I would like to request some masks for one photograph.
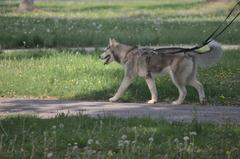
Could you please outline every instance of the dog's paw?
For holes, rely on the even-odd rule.
[[[109,102],[116,102],[118,99],[114,97],[113,97],[109,99]]]
[[[157,100],[150,100],[146,103],[150,104],[154,104],[157,103]]]
[[[174,101],[170,104],[175,105],[180,105],[182,103],[179,101]]]

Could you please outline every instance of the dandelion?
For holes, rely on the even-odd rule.
[[[93,139],[89,139],[88,142],[89,146],[90,145],[93,143]]]
[[[190,136],[196,136],[198,134],[195,132],[190,132],[190,134],[189,132]]]
[[[121,138],[123,140],[127,139],[127,135],[123,134]]]
[[[47,158],[52,158],[53,157],[53,153],[51,152],[47,154]]]
[[[64,124],[60,123],[59,126],[59,128],[64,128]]]
[[[189,138],[190,137],[186,136],[183,138],[185,142],[189,140]]]
[[[118,141],[118,146],[121,147],[125,146],[124,145],[123,141],[121,140]]]
[[[124,143],[125,145],[129,145],[130,142],[127,140],[125,140]]]
[[[113,153],[112,150],[109,150],[107,154],[107,155],[111,157],[112,155],[113,157]]]
[[[78,146],[76,144],[74,147],[73,145],[73,150],[79,149],[78,148]]]
[[[95,142],[96,145],[100,145],[100,143],[97,139]]]
[[[149,143],[150,141],[151,143],[154,141],[153,137],[150,137],[149,139]]]
[[[179,143],[179,142],[178,138],[175,138],[174,141],[175,143]]]
[[[47,136],[47,132],[45,130],[43,133],[44,136]]]

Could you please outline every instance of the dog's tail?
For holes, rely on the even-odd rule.
[[[208,46],[210,49],[211,50],[201,53],[196,53],[192,56],[194,56],[197,63],[198,64],[201,66],[209,66],[217,63],[221,58],[223,54],[223,50],[222,49],[221,44],[219,44],[219,43],[215,41],[211,41],[208,45]]]

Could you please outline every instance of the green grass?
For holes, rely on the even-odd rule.
[[[139,44],[144,45],[186,44],[193,44],[198,43],[205,39],[225,17],[234,3],[210,4],[203,0],[186,0],[182,1],[174,0],[169,1],[165,0],[131,1],[122,0],[118,1],[99,0],[89,1],[82,0],[80,1],[49,1],[45,2],[37,1],[35,5],[39,9],[31,13],[21,13],[17,11],[17,1],[5,0],[0,3],[0,42],[1,48],[58,47],[100,46],[106,45],[108,37],[114,37],[123,42],[135,45]],[[238,19],[219,39],[222,43],[233,44],[239,44],[239,32],[240,24]]]
[[[121,66],[115,63],[110,65],[104,66],[102,62],[98,57],[99,53],[86,54],[84,53],[64,51],[49,50],[42,52],[32,52],[25,53],[21,52],[5,53],[0,54],[0,96],[5,97],[43,97],[52,96],[67,99],[92,100],[102,100],[106,101],[112,96],[113,96],[119,86],[123,76],[123,70]],[[209,103],[211,104],[240,105],[239,61],[240,55],[238,50],[229,50],[225,52],[224,57],[218,65],[212,67],[199,70],[199,78],[205,87],[205,89]],[[122,98],[122,101],[135,102],[141,102],[146,101],[151,97],[145,81],[141,78],[137,78],[127,91]],[[160,101],[170,102],[177,98],[178,92],[168,76],[157,78],[157,86],[160,98]],[[186,101],[187,103],[198,102],[198,98],[197,93],[194,89],[189,87]]]
[[[205,123],[201,124],[194,121],[188,124],[180,123],[169,123],[163,120],[152,120],[148,118],[140,119],[135,118],[121,119],[109,117],[99,118],[92,118],[80,115],[74,116],[68,116],[61,114],[52,119],[40,119],[35,117],[25,116],[9,117],[0,119],[0,157],[6,159],[32,158],[36,159],[49,158],[63,158],[67,159],[74,158],[93,159],[97,158],[104,159],[119,159],[130,158],[134,159],[145,158],[157,159],[162,158],[173,158],[184,159],[188,158],[197,159],[235,159],[240,157],[240,129],[239,125],[231,124],[215,125]]]

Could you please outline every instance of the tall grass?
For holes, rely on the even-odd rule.
[[[52,119],[41,119],[34,117],[21,116],[15,117],[8,117],[0,120],[0,154],[1,158],[9,158],[13,159],[26,158],[42,159],[43,158],[63,158],[67,159],[74,158],[92,159],[99,158],[104,159],[119,158],[117,159],[131,158],[135,159],[144,158],[149,159],[170,158],[187,159],[185,158],[200,159],[220,159],[227,158],[232,159],[240,157],[240,137],[240,126],[226,123],[222,125],[202,124],[194,122],[188,124],[180,123],[171,123],[161,120],[152,120],[148,118],[141,119],[133,118],[128,119],[106,118],[99,118],[95,119],[80,115],[76,116],[68,116],[61,114]]]

